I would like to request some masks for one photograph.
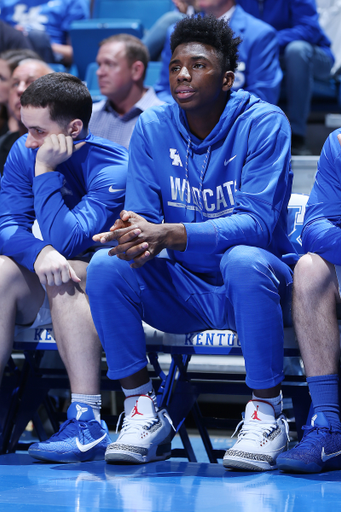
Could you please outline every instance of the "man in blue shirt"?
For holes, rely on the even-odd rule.
[[[280,457],[278,462],[280,469],[291,472],[314,473],[341,469],[341,433],[339,392],[340,338],[337,315],[341,299],[341,253],[340,249],[341,239],[340,209],[341,189],[341,130],[337,129],[329,136],[323,147],[313,188],[308,201],[302,236],[303,248],[306,253],[298,262],[295,271],[293,303],[293,316],[295,328],[303,360],[313,407],[312,424],[306,427],[302,441],[292,450]]]
[[[14,26],[28,36],[34,48],[42,57],[47,62],[62,62],[66,65],[71,65],[73,53],[68,33],[71,23],[77,20],[89,18],[89,0],[57,0],[45,2],[47,0],[2,0],[1,5],[0,18],[10,25]]]
[[[240,37],[238,65],[233,86],[233,91],[242,88],[268,102],[276,104],[279,97],[282,74],[279,61],[279,48],[275,30],[269,25],[248,14],[233,0],[208,0],[196,2],[198,6],[206,13],[228,22],[235,35]],[[160,99],[170,103],[174,101],[170,91],[168,69],[171,56],[170,43],[170,37],[174,26],[168,30],[167,38],[162,55],[162,67],[159,79],[154,88]]]
[[[72,392],[67,421],[50,441],[33,444],[28,453],[39,459],[60,462],[72,462],[102,459],[106,447],[110,441],[105,424],[100,421],[100,368],[101,346],[92,321],[85,289],[87,267],[95,249],[92,237],[101,228],[110,226],[118,216],[124,202],[127,165],[127,149],[109,141],[93,136],[87,129],[93,106],[89,91],[79,79],[66,73],[51,73],[35,80],[21,96],[21,118],[28,132],[15,142],[5,164],[0,195],[0,297],[2,315],[0,330],[0,378],[11,353],[15,331],[47,324],[52,321],[59,352],[67,370]],[[42,236],[35,237],[31,229],[36,219]]]
[[[276,468],[276,458],[287,446],[286,420],[283,415],[280,385],[283,378],[283,324],[290,322],[291,271],[283,258],[292,263],[297,259],[288,257],[294,251],[287,235],[287,205],[291,191],[290,144],[290,126],[282,111],[243,90],[231,93],[237,61],[237,49],[239,42],[225,21],[211,16],[180,20],[171,36],[172,56],[169,67],[170,86],[175,103],[149,109],[139,117],[131,140],[125,209],[110,233],[99,234],[93,239],[103,242],[118,240],[118,247],[97,252],[88,267],[87,290],[94,322],[107,356],[110,378],[119,379],[126,397],[124,423],[118,440],[108,447],[105,458],[109,462],[144,463],[169,457],[172,431],[167,411],[154,408],[155,397],[146,367],[145,339],[141,320],[165,332],[186,333],[213,328],[230,328],[238,332],[246,364],[246,382],[253,392],[237,442],[224,456],[224,467],[266,471]],[[121,321],[111,322],[112,312],[116,312]],[[163,249],[168,249],[163,257],[157,257]]]
[[[280,48],[281,58],[281,64],[285,73],[285,86],[288,116],[292,129],[292,153],[296,155],[311,154],[306,144],[306,127],[310,109],[314,76],[323,79],[328,79],[334,62],[334,58],[330,49],[331,43],[320,27],[317,14],[315,0],[237,0],[239,5],[247,12],[273,26],[277,32],[277,36]]]

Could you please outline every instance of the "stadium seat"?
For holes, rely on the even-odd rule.
[[[99,44],[102,40],[115,34],[122,33],[126,33],[141,38],[143,34],[143,27],[139,19],[121,19],[117,20],[99,19],[94,20],[83,20],[72,22],[70,29],[70,37],[74,55],[73,60],[76,67],[79,78],[85,79],[86,70],[88,65],[96,60]]]
[[[170,0],[95,0],[93,8],[93,18],[130,18],[139,19],[142,23],[144,28],[148,29],[165,13],[174,9],[174,3]]]

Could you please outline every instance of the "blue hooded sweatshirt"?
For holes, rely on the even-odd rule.
[[[230,247],[236,245],[246,245],[262,247],[279,257],[295,252],[287,235],[287,204],[291,193],[292,175],[290,163],[290,128],[288,120],[279,108],[262,101],[245,91],[232,92],[218,123],[205,140],[199,140],[189,130],[185,112],[176,104],[162,106],[149,109],[140,116],[134,131],[130,147],[125,209],[134,211],[154,223],[183,223],[187,233],[187,249],[183,252],[169,250],[170,256],[192,272],[203,273],[216,273],[223,253]],[[288,263],[296,260],[297,256],[293,255]]]

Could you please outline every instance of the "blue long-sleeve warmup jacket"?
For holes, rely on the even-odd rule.
[[[191,272],[206,273],[219,272],[219,265],[222,254],[231,246],[244,244],[264,248],[279,257],[295,252],[287,235],[287,205],[291,191],[292,175],[290,163],[290,127],[287,119],[279,108],[262,101],[245,91],[232,92],[218,123],[209,135],[202,141],[190,133],[184,111],[174,104],[149,109],[140,116],[134,131],[129,151],[129,160],[125,209],[134,211],[154,223],[184,223],[187,234],[187,247],[184,252],[170,251],[171,256]]]
[[[341,148],[336,135],[341,134],[341,128],[330,134],[323,147],[318,164],[318,169],[313,187],[307,205],[302,236],[302,240],[304,252],[311,252],[316,253],[330,262],[334,264],[341,265]]]
[[[55,171],[35,177],[35,162],[37,150],[25,148],[26,135],[18,139],[11,149],[5,165],[0,194],[0,253],[10,257],[30,270],[34,272],[34,263],[40,251],[47,245],[51,245],[67,258],[72,258],[95,244],[91,238],[94,234],[108,230],[119,216],[124,200],[126,184],[128,153],[125,148],[114,143],[89,134],[86,138],[86,144],[72,155],[68,160],[57,166]],[[39,241],[32,233],[32,224],[37,219],[43,238]]]
[[[281,80],[283,75],[279,63],[279,48],[275,30],[269,25],[259,20],[245,12],[240,6],[237,6],[230,20],[229,24],[235,35],[241,37],[242,41],[239,47],[239,56],[238,60],[239,64],[233,89],[235,90],[242,88],[270,103],[276,104],[279,96]],[[164,101],[171,103],[173,102],[169,85],[169,63],[171,58],[170,41],[170,36],[175,27],[173,26],[168,30],[167,37],[162,55],[162,67],[159,79],[154,88],[159,97]]]
[[[245,11],[269,24],[276,29],[281,52],[291,42],[297,40],[302,40],[317,46],[321,47],[332,60],[334,63],[334,58],[330,48],[331,43],[323,31],[319,23],[315,0],[237,0],[237,2]]]

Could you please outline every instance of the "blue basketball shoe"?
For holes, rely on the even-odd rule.
[[[314,415],[311,421],[311,426],[304,426],[305,433],[302,440],[290,451],[280,454],[277,459],[277,465],[279,469],[285,472],[310,473],[319,473],[324,471],[337,470],[341,470],[341,431],[332,430],[328,420],[322,412]]]
[[[91,461],[104,460],[104,455],[107,447],[111,442],[107,426],[103,420],[100,424],[94,417],[93,411],[91,407],[83,403],[75,402],[70,405],[67,412],[67,420],[61,425],[60,430],[47,441],[35,443],[29,447],[28,453],[34,458],[44,461],[67,463]]]

